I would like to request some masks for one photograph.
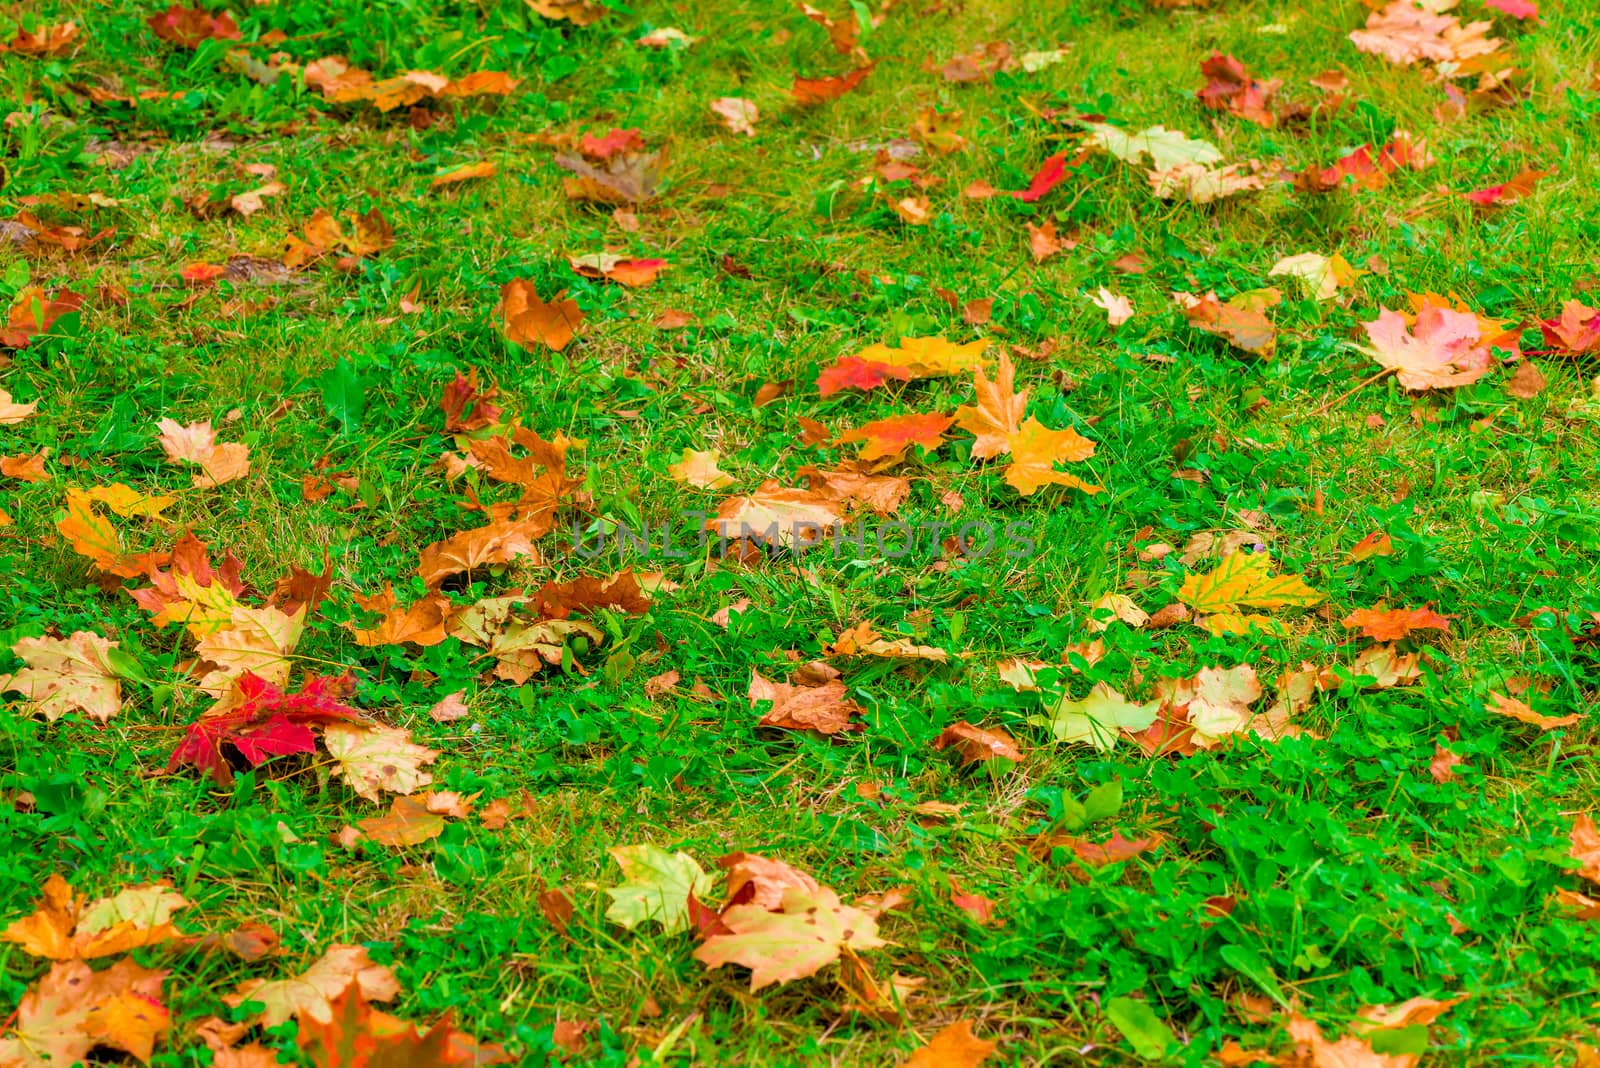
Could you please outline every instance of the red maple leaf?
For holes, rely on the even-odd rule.
[[[865,390],[876,388],[891,379],[909,381],[913,376],[909,368],[864,359],[854,356],[844,356],[820,373],[817,382],[820,395],[826,397],[849,388]]]
[[[229,698],[188,726],[184,739],[170,757],[167,772],[192,763],[221,787],[232,783],[232,768],[222,746],[227,745],[252,768],[275,756],[315,751],[315,735],[311,727],[333,722],[358,720],[360,712],[339,702],[354,689],[352,676],[308,677],[299,693],[288,694],[250,672],[243,673]]]
[[[1059,152],[1048,158],[1033,177],[1027,189],[1019,191],[1008,191],[1008,195],[1020,201],[1031,203],[1041,199],[1068,177],[1069,170],[1081,164],[1087,157],[1087,152],[1083,152],[1069,162],[1065,152]]]

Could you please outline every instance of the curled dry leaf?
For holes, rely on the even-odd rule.
[[[1583,719],[1579,713],[1573,713],[1558,717],[1553,717],[1540,714],[1524,702],[1499,692],[1491,692],[1488,696],[1486,707],[1489,712],[1511,718],[1536,727],[1542,732],[1576,725]]]
[[[835,734],[856,728],[851,718],[863,712],[860,706],[848,698],[845,684],[837,678],[812,687],[769,681],[752,668],[748,695],[752,709],[764,701],[771,701],[771,708],[762,715],[758,725],[794,730],[812,730],[825,735]]]
[[[972,725],[963,720],[946,727],[932,744],[935,749],[953,749],[964,764],[978,763],[997,758],[1018,762],[1022,761],[1023,755],[1015,740],[1000,728],[984,728]]]

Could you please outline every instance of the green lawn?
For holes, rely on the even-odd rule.
[[[807,14],[782,3],[234,3],[225,21],[89,0],[36,0],[0,37],[0,308],[13,308],[0,373],[0,694],[0,926],[27,918],[54,874],[91,902],[164,880],[187,902],[159,932],[152,890],[64,926],[49,953],[30,919],[0,941],[1,1066],[129,1060],[175,1065],[355,1064],[317,1046],[315,1012],[227,994],[306,972],[334,946],[365,947],[364,996],[423,1029],[441,1018],[516,1064],[899,1064],[947,1027],[966,1021],[994,1064],[1592,1064],[1600,941],[1600,839],[1588,840],[1600,654],[1600,327],[1570,301],[1600,303],[1599,7],[1546,0],[1541,20],[1475,0],[1448,12],[1499,43],[1402,65],[1354,44],[1363,5],[860,1]],[[83,968],[167,971],[136,990],[141,1025],[48,991]],[[700,538],[718,509],[728,522],[829,525],[818,547]],[[1258,83],[1206,107],[1202,61],[1231,54]],[[679,851],[664,886],[626,877],[614,847]],[[736,898],[717,860],[742,851],[788,864]],[[1383,314],[1416,359],[1457,354],[1435,377],[1384,365]],[[795,962],[806,907],[843,918],[818,961]],[[1157,196],[1147,171],[1179,163],[1171,181],[1248,185],[1220,198]],[[1327,293],[1273,266],[1307,252],[1343,262]],[[1011,368],[1013,419],[986,440],[983,392]],[[871,65],[838,97],[802,106],[792,85]],[[907,447],[849,431],[909,414],[930,416]],[[202,938],[266,926],[278,951],[231,953]],[[993,749],[936,744],[960,722],[1002,732]],[[710,109],[725,97],[755,106],[747,134]],[[87,939],[121,917],[135,932],[104,953]],[[464,1046],[392,1063],[472,1064]],[[726,478],[671,470],[709,450]],[[912,1063],[974,1065],[976,1045]],[[1134,313],[1113,326],[1097,293]]]

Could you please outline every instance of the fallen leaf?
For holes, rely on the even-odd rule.
[[[1000,758],[1021,763],[1023,755],[1014,739],[1004,731],[997,728],[984,728],[975,726],[962,720],[946,727],[934,741],[933,748],[940,750],[948,748],[954,749],[963,764],[981,763],[996,758]]]
[[[385,816],[362,819],[357,825],[365,837],[381,845],[393,847],[416,845],[437,837],[444,831],[445,819],[431,811],[427,799],[398,795],[392,799],[389,813]]]
[[[715,881],[689,854],[682,852],[670,854],[652,844],[611,847],[608,851],[622,870],[624,882],[605,891],[611,902],[606,911],[606,917],[630,930],[647,921],[656,921],[664,934],[673,934],[689,928],[689,895],[702,898],[712,890]]]
[[[771,911],[758,905],[737,905],[723,912],[720,922],[728,933],[711,935],[692,955],[711,969],[735,962],[751,970],[751,991],[812,976],[847,952],[853,954],[887,945],[877,934],[877,921],[871,913],[842,904],[834,891],[822,886],[813,892],[793,886],[785,891],[781,911]]]
[[[1395,371],[1401,386],[1413,390],[1460,387],[1476,381],[1488,373],[1495,360],[1485,339],[1478,316],[1430,304],[1416,315],[1414,327],[1408,328],[1406,317],[1393,310],[1383,309],[1376,320],[1363,324],[1371,347],[1366,349],[1381,366]]]
[[[1091,495],[1102,492],[1102,488],[1086,482],[1076,476],[1055,469],[1055,463],[1084,461],[1094,454],[1095,444],[1079,434],[1071,427],[1054,431],[1030,416],[1016,432],[1007,437],[1008,450],[1012,461],[1004,473],[1005,480],[1023,496],[1029,496],[1045,485],[1061,485],[1078,489]]]
[[[1154,703],[1135,705],[1103,681],[1095,684],[1086,698],[1075,701],[1062,697],[1049,711],[1048,725],[1057,741],[1072,743],[1086,743],[1103,752],[1110,752],[1122,732],[1134,733],[1145,730],[1155,721],[1157,707]]]
[[[559,352],[564,350],[572,341],[585,316],[575,300],[566,298],[566,291],[559,291],[548,303],[539,297],[532,281],[525,279],[514,279],[503,286],[500,307],[500,313],[506,325],[507,338],[513,342],[530,348],[536,343]]]
[[[1232,612],[1242,606],[1255,608],[1308,607],[1320,603],[1325,596],[1308,586],[1298,575],[1272,576],[1272,560],[1270,554],[1235,551],[1226,556],[1211,573],[1191,574],[1185,580],[1178,593],[1178,598],[1199,612]]]
[[[839,437],[837,444],[865,443],[858,457],[861,461],[868,462],[888,458],[900,458],[913,444],[929,452],[936,451],[944,440],[944,433],[954,423],[954,418],[936,413],[923,413],[897,416],[871,422],[846,432]]]
[[[902,1063],[901,1068],[973,1068],[982,1063],[997,1046],[997,1042],[978,1039],[972,1032],[972,1021],[961,1020],[943,1029]]]
[[[803,686],[769,681],[752,668],[748,696],[752,710],[762,701],[771,701],[772,707],[760,718],[759,725],[794,730],[812,730],[825,735],[837,734],[854,728],[852,717],[861,713],[863,709],[847,697],[845,683],[836,679],[817,686]]]
[[[699,451],[685,448],[682,453],[680,461],[667,467],[667,474],[677,481],[702,489],[721,489],[735,484],[736,480],[718,467],[720,455],[714,450]]]
[[[332,1001],[354,984],[368,1001],[390,1001],[399,994],[400,984],[390,968],[373,961],[365,946],[333,944],[304,972],[297,976],[279,980],[250,979],[241,984],[235,993],[222,996],[225,1003],[236,1008],[248,1002],[262,1004],[262,1009],[251,1018],[266,1027],[274,1027],[296,1017],[326,1025],[334,1020]]]
[[[1242,294],[1223,303],[1213,291],[1201,296],[1186,292],[1175,293],[1174,298],[1187,321],[1196,328],[1223,338],[1235,347],[1244,351],[1270,358],[1275,353],[1276,329],[1256,301],[1249,300]],[[1266,291],[1275,296],[1277,291]],[[1270,303],[1276,302],[1268,297]]]
[[[1449,630],[1449,618],[1434,612],[1427,607],[1416,609],[1400,609],[1384,610],[1380,608],[1356,610],[1347,615],[1341,622],[1347,629],[1359,629],[1363,635],[1378,641],[1389,642],[1409,636],[1414,631],[1428,629]]]
[[[399,728],[334,721],[323,729],[323,742],[334,763],[334,773],[344,778],[358,795],[376,803],[382,792],[409,794],[432,782],[432,776],[421,770],[421,766],[436,760],[439,752],[412,742],[409,731]]]
[[[709,108],[729,131],[747,136],[754,136],[756,131],[754,125],[759,118],[759,110],[753,102],[738,97],[724,97],[710,101]]]
[[[80,711],[103,724],[120,711],[122,702],[118,668],[112,663],[112,654],[120,645],[92,632],[77,631],[67,638],[20,638],[10,650],[27,665],[15,674],[0,675],[0,692],[19,692],[27,699],[27,711],[53,722],[69,712]]]
[[[1575,725],[1583,719],[1579,713],[1573,713],[1558,717],[1545,716],[1536,712],[1524,702],[1499,692],[1490,692],[1487,699],[1486,707],[1489,712],[1508,717],[1536,727],[1542,732]]]
[[[973,368],[976,405],[958,407],[954,415],[954,424],[976,436],[970,455],[978,459],[990,459],[1010,451],[1010,439],[1020,431],[1026,408],[1028,390],[1014,390],[1014,369],[1008,353],[1001,352],[996,379],[992,382],[987,378],[981,365]]]
[[[1106,313],[1108,325],[1114,328],[1119,326],[1131,319],[1135,313],[1131,301],[1124,296],[1114,294],[1104,287],[1100,287],[1095,295],[1089,299]]]
[[[843,75],[815,78],[795,77],[790,90],[791,97],[796,104],[803,107],[816,106],[836,99],[860,85],[874,68],[869,64],[850,71]]]

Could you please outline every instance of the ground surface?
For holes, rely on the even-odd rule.
[[[0,672],[18,673],[0,719],[0,920],[24,918],[54,873],[92,900],[164,879],[189,902],[172,920],[185,936],[266,924],[282,950],[251,960],[171,937],[131,952],[141,966],[169,970],[152,1064],[210,1064],[203,1019],[257,1020],[221,1000],[245,981],[301,974],[335,944],[359,945],[398,982],[386,1010],[419,1023],[440,1018],[528,1063],[889,1064],[963,1020],[1000,1065],[1208,1061],[1231,1042],[1285,1064],[1330,1064],[1343,1037],[1354,1063],[1570,1063],[1596,1025],[1597,927],[1584,917],[1582,814],[1593,806],[1600,444],[1594,356],[1537,328],[1593,285],[1597,17],[1580,2],[1525,19],[1466,0],[1461,20],[1491,19],[1490,87],[1356,49],[1361,5],[923,4],[829,9],[836,32],[781,3],[642,4],[579,27],[514,4],[257,3],[165,41],[135,6],[46,1],[25,6],[30,30],[76,20],[80,36],[54,55],[3,55],[4,291],[22,341],[37,322],[30,286],[85,298],[25,347],[0,349],[0,389],[36,411],[0,420],[0,510]],[[728,902],[717,858],[740,850],[783,861],[830,888],[889,944],[844,956],[911,981],[864,1013],[831,944],[808,978],[788,942],[758,950],[796,978],[751,992],[748,968],[696,959],[728,932],[679,930],[686,890],[644,890],[632,929],[606,915],[625,876],[608,849],[648,844],[695,858],[704,906]],[[974,404],[974,361],[992,382],[1004,356],[1042,426],[1077,432],[1050,463],[1025,495],[1004,457],[974,457],[973,415],[861,469],[901,521],[1025,525],[1031,546],[966,559],[943,530],[903,554],[876,548],[883,515],[829,491],[864,447],[837,437],[871,421]],[[758,503],[856,523],[867,541],[806,551],[573,552],[574,532],[669,524],[682,535],[769,480],[803,491]],[[1211,204],[1155,197],[1143,163],[1085,145],[1091,123],[1184,131],[1261,181]],[[1409,389],[1373,357],[1366,325],[1430,292],[1471,311],[1454,388]],[[349,671],[355,728],[268,695],[233,738],[168,771],[188,724],[238,704],[245,667],[288,692]],[[945,376],[893,364],[872,389],[818,390],[834,361],[903,337],[978,342]],[[641,132],[614,160],[661,154],[654,197],[573,200],[558,155],[603,172],[609,129]],[[1281,83],[1268,127],[1195,98],[1213,50]],[[577,337],[556,353],[500,302],[514,279],[576,301]],[[1425,141],[1430,163],[1304,178],[1399,130]],[[16,929],[0,955],[0,1003],[15,1006],[51,967]],[[1360,273],[1323,299],[1272,266],[1298,253],[1339,256]],[[958,721],[1004,732],[1022,759],[971,760],[934,742]],[[567,258],[604,252],[667,263],[646,286],[581,276]],[[338,759],[334,739],[373,740],[376,722],[438,752]],[[1195,582],[1267,552],[1282,596]],[[300,66],[332,54],[393,84],[304,87]],[[792,79],[844,74],[871,58],[872,73],[838,98],[800,107]],[[452,565],[418,554],[489,519],[503,539]],[[36,664],[80,631],[118,643],[62,673]],[[686,449],[716,452],[728,483],[708,489],[671,474]],[[360,645],[383,587],[421,614]],[[448,414],[440,400],[469,371],[499,410]],[[214,1041],[301,1052],[294,1021]],[[1428,608],[1424,629],[1345,622],[1355,610]],[[454,812],[368,828],[398,793]],[[274,585],[293,568],[332,576],[320,604]],[[349,241],[286,269],[286,235],[337,245],[320,208]],[[721,97],[754,103],[753,135],[733,132],[708,107]],[[837,733],[759,725],[798,702]],[[960,114],[957,145],[912,127],[933,108]],[[171,502],[87,502],[68,494],[116,484]],[[518,80],[474,96],[439,88],[481,70]],[[1424,1001],[1365,1031],[1363,1008],[1466,995],[1445,1010]],[[25,1030],[4,1049],[21,1064],[52,1061]],[[484,461],[515,420],[541,438]],[[1103,287],[1135,312],[1117,327],[1091,298]],[[1038,259],[1029,232],[1049,222],[1065,248]],[[1549,172],[1522,188],[1465,198],[1531,168]],[[545,584],[632,572],[605,592]],[[1235,303],[1185,317],[1174,292]],[[751,676],[799,688],[752,705]],[[442,185],[433,177],[481,161],[495,174]],[[465,608],[516,591],[524,603],[474,617]],[[181,429],[206,420],[237,456]],[[1562,724],[1526,723],[1492,710],[1525,706]],[[1053,157],[1071,167],[1018,198]],[[458,693],[464,716],[429,714]]]

